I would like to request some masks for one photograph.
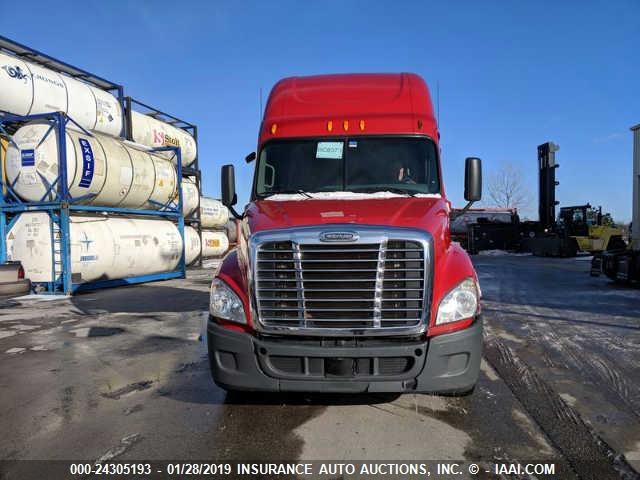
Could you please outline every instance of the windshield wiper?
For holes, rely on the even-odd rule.
[[[281,194],[298,194],[306,197],[307,198],[314,198],[312,195],[305,191],[301,189],[293,189],[291,190],[284,190],[273,192],[269,192],[269,196]]]
[[[416,196],[420,192],[416,192],[396,187],[384,186],[386,187],[380,187],[376,188],[372,187],[366,188],[351,189],[349,190],[358,193],[369,193],[388,192],[400,194],[408,195],[412,197]]]

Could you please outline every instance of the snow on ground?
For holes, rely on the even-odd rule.
[[[528,252],[526,253],[521,253],[505,251],[506,250],[493,249],[495,250],[483,250],[478,252],[478,255],[485,256],[528,256],[532,254]]]

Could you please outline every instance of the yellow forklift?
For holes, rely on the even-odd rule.
[[[555,199],[555,188],[560,183],[555,180],[555,171],[559,166],[555,160],[555,152],[559,151],[559,146],[550,141],[538,146],[539,178],[539,215],[540,219],[536,226],[536,231],[529,234],[525,244],[535,256],[563,257],[573,257],[579,252],[588,252],[594,254],[601,252],[626,248],[626,244],[623,239],[623,231],[614,224],[610,214],[602,214],[602,208],[593,209],[590,204],[562,207],[556,220],[555,215],[555,208],[558,203]]]
[[[577,251],[594,253],[598,253],[607,250],[613,250],[627,247],[623,239],[623,231],[615,225],[610,214],[602,214],[602,207],[592,208],[590,204],[575,206],[561,207],[559,215],[558,224],[559,230],[564,230],[564,234],[576,240],[577,247]]]

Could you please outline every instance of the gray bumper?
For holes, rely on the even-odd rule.
[[[408,339],[401,340],[359,339],[338,340],[305,339],[293,337],[263,338],[222,328],[209,318],[207,334],[211,372],[216,384],[228,390],[336,392],[390,392],[457,393],[471,390],[478,379],[482,346],[482,323],[480,318],[468,329],[421,341]]]

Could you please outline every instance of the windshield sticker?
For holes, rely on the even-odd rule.
[[[350,140],[348,143],[349,148],[357,148],[357,141],[354,140]]]
[[[343,142],[318,142],[316,154],[316,158],[329,159],[342,159],[343,155]]]

